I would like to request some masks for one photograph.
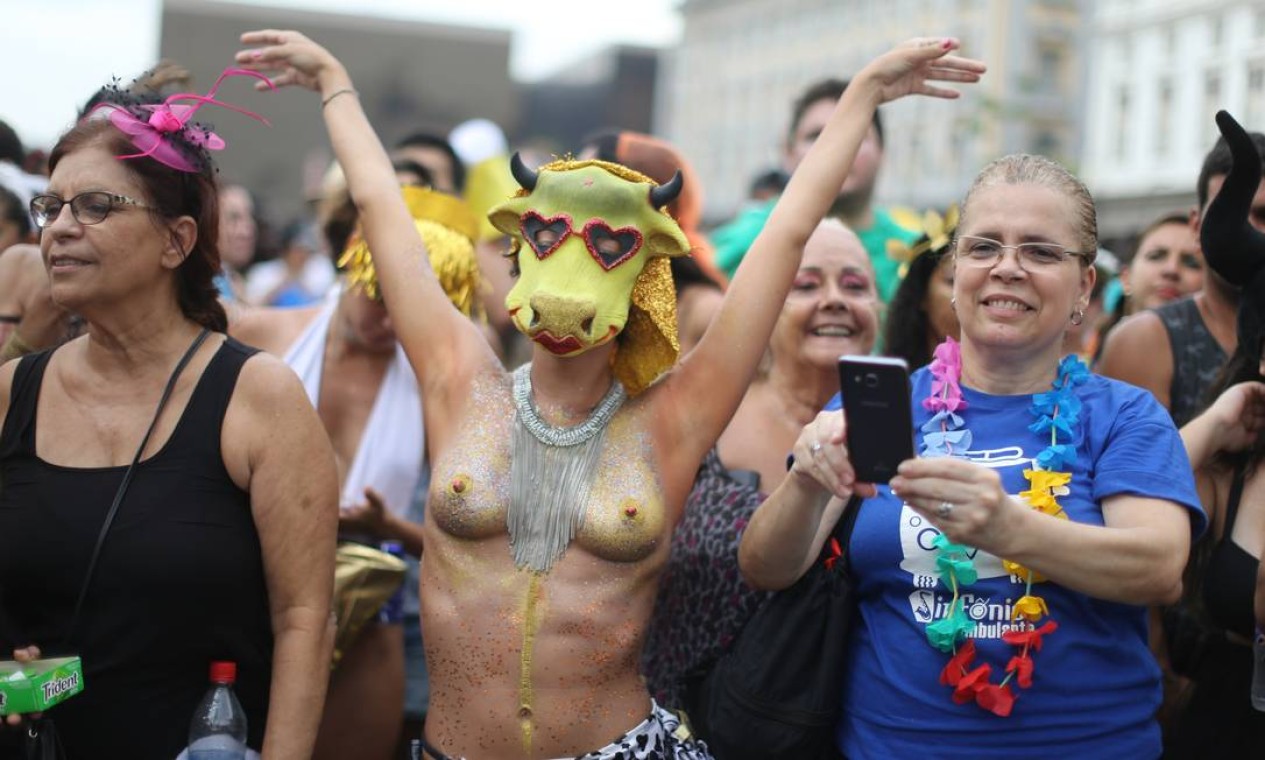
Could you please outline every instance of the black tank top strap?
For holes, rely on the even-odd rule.
[[[1235,469],[1231,487],[1227,502],[1225,523],[1222,535],[1222,541],[1229,541],[1235,522],[1238,508],[1244,486],[1245,476],[1245,466],[1240,464]]]
[[[259,351],[228,336],[204,370],[187,405],[181,420],[173,433],[171,443],[182,447],[187,446],[213,454],[218,454],[220,450],[220,430],[240,373],[246,361]],[[217,457],[206,461],[220,461]]]
[[[43,377],[54,349],[22,356],[15,370],[11,386],[9,404],[3,427],[0,431],[0,457],[33,455],[35,450],[35,417]]]

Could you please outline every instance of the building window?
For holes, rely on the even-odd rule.
[[[1038,52],[1039,59],[1038,63],[1039,69],[1037,73],[1037,87],[1044,92],[1050,92],[1058,89],[1057,85],[1061,82],[1062,76],[1061,70],[1064,57],[1062,48],[1055,44],[1047,43],[1040,46]]]
[[[1117,98],[1117,109],[1115,129],[1115,154],[1118,161],[1123,163],[1127,157],[1128,137],[1131,131],[1130,94],[1127,86],[1121,86],[1118,91]]]
[[[1214,16],[1209,20],[1210,28],[1210,43],[1213,48],[1221,48],[1223,37],[1223,20],[1221,16]]]
[[[1158,154],[1165,154],[1171,149],[1171,123],[1173,92],[1173,86],[1170,78],[1164,77],[1159,82],[1157,102],[1155,148]]]
[[[1214,119],[1216,111],[1222,107],[1221,84],[1221,74],[1216,71],[1205,72],[1204,85],[1203,104],[1199,114],[1201,121],[1200,133],[1203,137],[1203,146],[1210,147],[1214,144],[1219,134]]]
[[[1057,158],[1060,150],[1060,142],[1058,136],[1052,131],[1048,129],[1043,129],[1038,131],[1033,140],[1033,153],[1051,158]]]
[[[1248,65],[1246,103],[1245,118],[1244,122],[1248,129],[1259,130],[1265,127],[1265,61],[1253,61]]]

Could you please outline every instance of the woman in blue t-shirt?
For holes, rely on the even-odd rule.
[[[1095,279],[1096,223],[1093,202],[1086,188],[1063,168],[1042,157],[1019,155],[996,160],[979,174],[967,195],[954,243],[954,308],[961,325],[961,345],[949,339],[936,349],[933,362],[912,376],[914,430],[920,457],[904,462],[888,487],[856,482],[845,445],[845,425],[838,397],[800,434],[790,475],[757,511],[743,540],[739,559],[746,579],[762,589],[784,589],[807,571],[852,493],[866,496],[849,548],[859,610],[849,640],[837,744],[846,757],[1012,756],[1157,757],[1161,742],[1153,716],[1160,697],[1160,675],[1147,646],[1146,606],[1176,600],[1191,537],[1205,522],[1181,440],[1163,408],[1146,391],[1090,374],[1075,358],[1059,356],[1065,330],[1082,321]]]

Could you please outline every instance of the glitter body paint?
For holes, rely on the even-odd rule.
[[[427,723],[427,738],[448,755],[487,758],[547,758],[584,754],[639,724],[649,712],[650,701],[638,671],[638,658],[661,572],[668,558],[673,517],[667,510],[646,425],[645,406],[636,399],[625,404],[610,423],[583,528],[547,575],[515,568],[505,521],[508,496],[510,433],[514,412],[509,375],[490,374],[477,378],[465,407],[463,428],[434,462],[426,517],[421,586],[424,638],[432,691]]]

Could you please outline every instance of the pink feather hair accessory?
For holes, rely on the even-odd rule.
[[[149,157],[179,171],[196,172],[201,170],[200,151],[219,151],[226,146],[225,140],[206,127],[190,121],[203,105],[215,105],[242,114],[267,125],[268,121],[258,114],[214,98],[221,84],[229,77],[246,76],[262,81],[275,90],[273,83],[264,75],[243,69],[229,68],[222,72],[206,95],[191,93],[176,93],[165,98],[161,103],[130,106],[108,102],[99,104],[89,113],[89,117],[101,110],[114,126],[129,137],[138,152],[117,157],[123,159]],[[178,101],[194,101],[190,105]]]

